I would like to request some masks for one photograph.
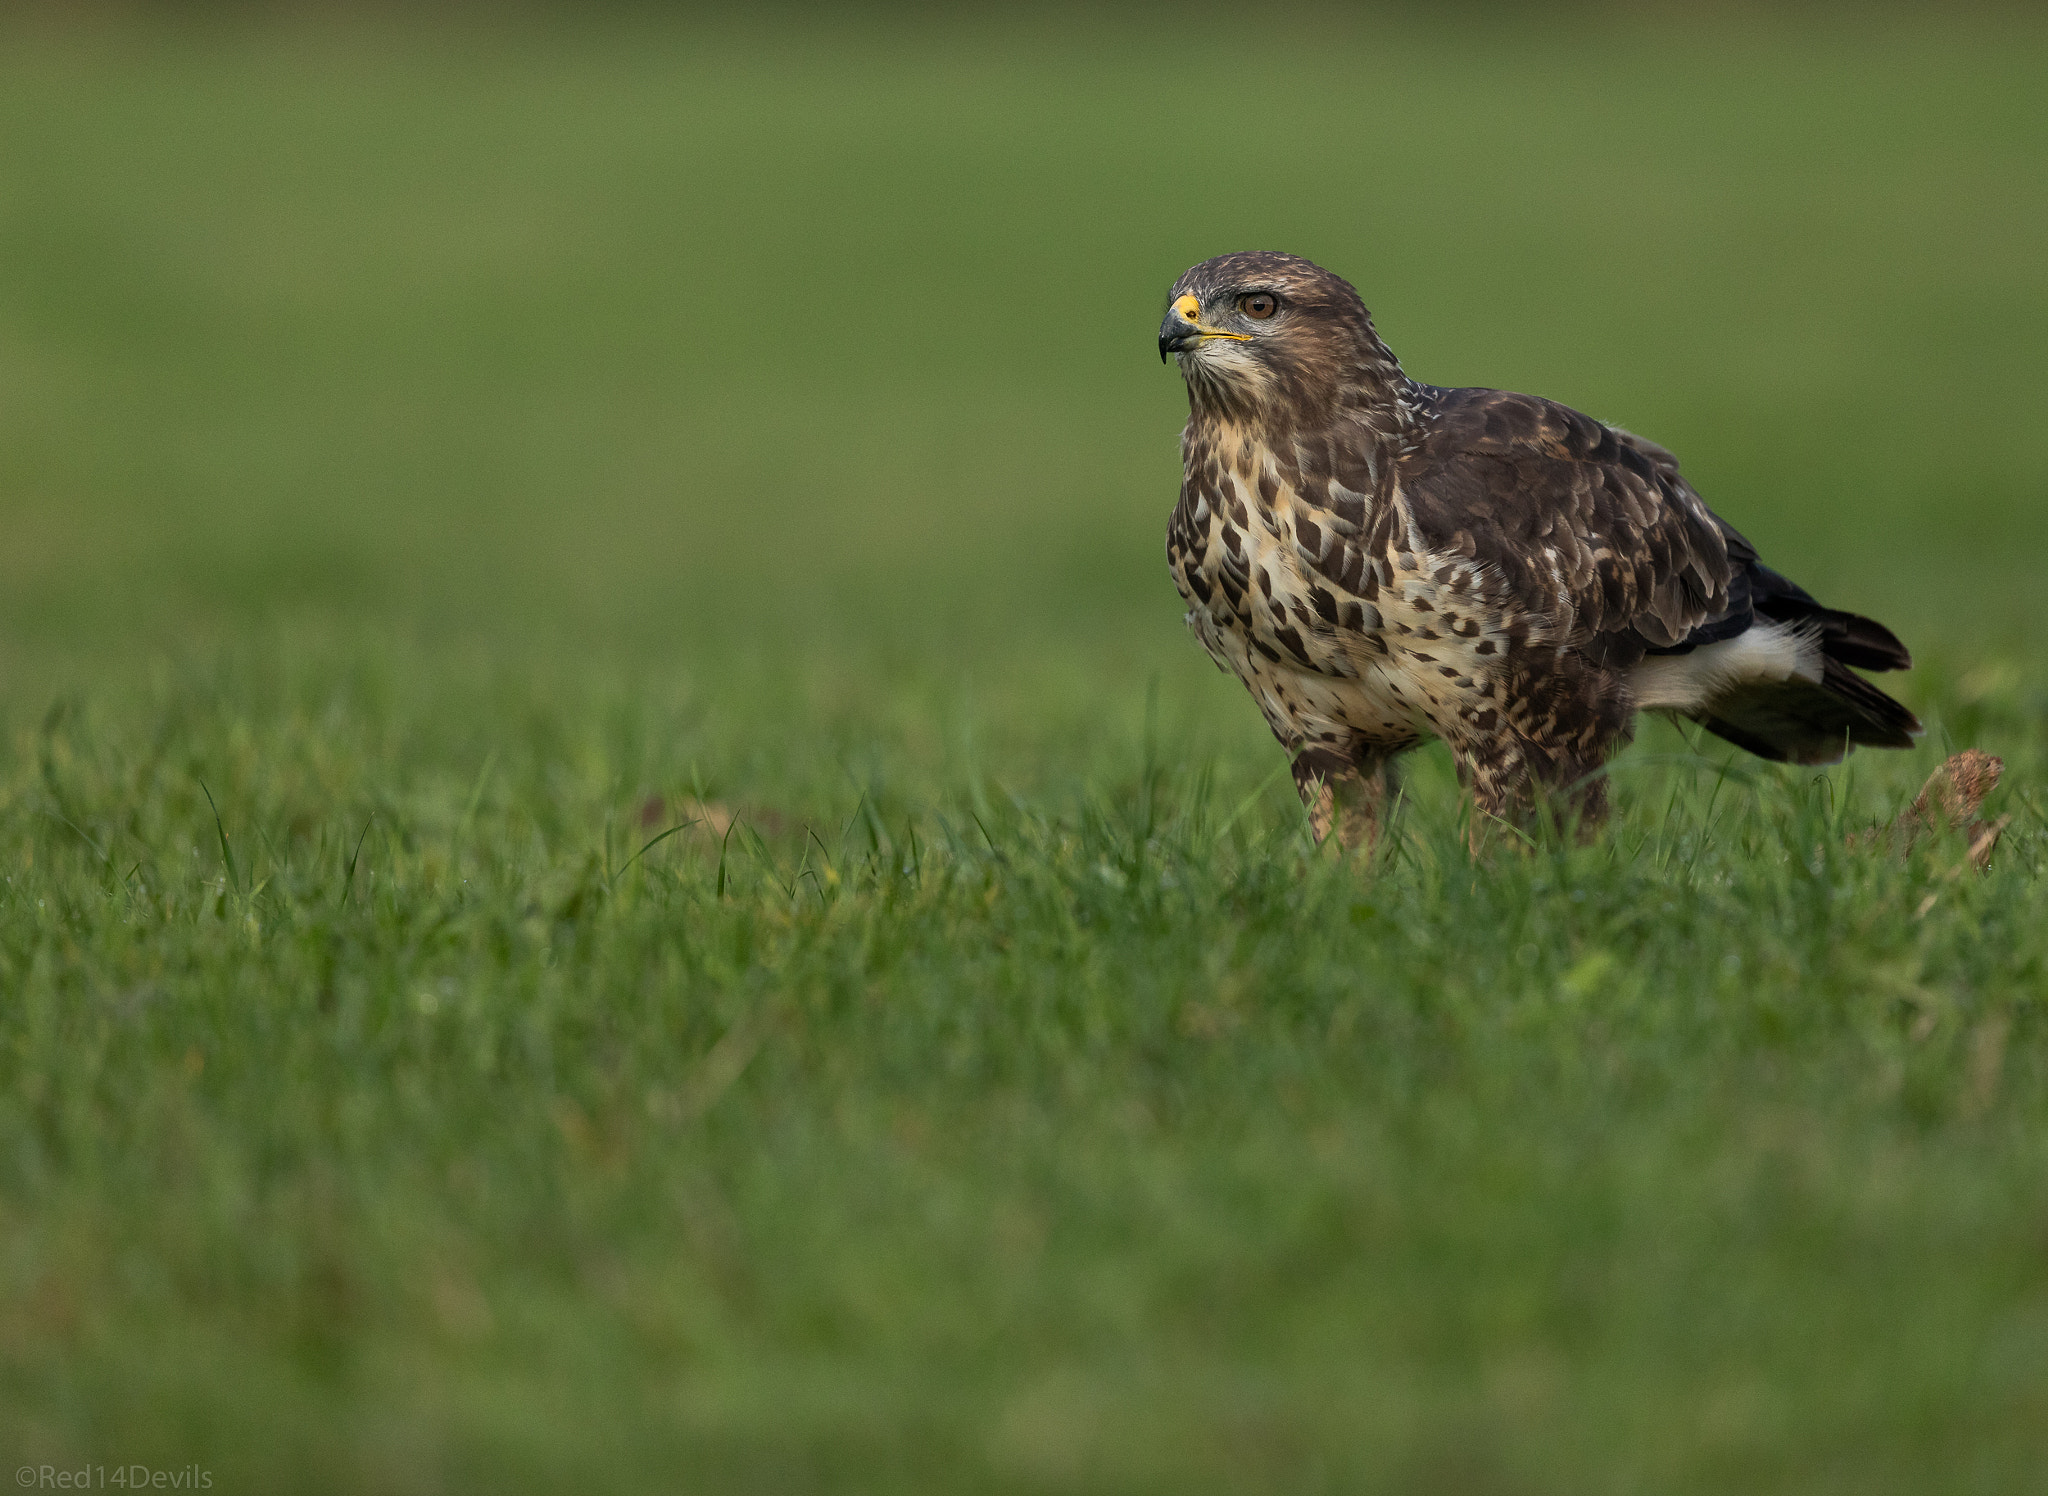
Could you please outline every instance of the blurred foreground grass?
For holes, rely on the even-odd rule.
[[[2048,205],[2036,22],[1318,22],[1252,34],[1141,22],[766,29],[710,21],[8,30],[0,60],[0,1462],[205,1464],[220,1490],[2010,1491],[2048,1462],[2048,1095],[2039,901],[2048,715],[2039,668]],[[1163,287],[1189,261],[1249,245],[1297,248],[1354,277],[1418,376],[1550,393],[1675,446],[1712,502],[1821,596],[1892,622],[1924,659],[1903,689],[1934,728],[1924,749],[1816,776],[1759,766],[1659,727],[1615,769],[1625,816],[1600,846],[1471,864],[1446,763],[1418,755],[1396,847],[1370,879],[1310,851],[1254,711],[1182,635],[1160,553],[1182,397],[1149,346]],[[1949,846],[1900,862],[1845,854],[1842,833],[1894,811],[1950,745],[2004,754],[2016,823],[1988,877],[1951,879]]]

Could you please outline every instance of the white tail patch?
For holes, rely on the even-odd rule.
[[[1778,683],[1795,678],[1815,684],[1821,679],[1822,656],[1816,631],[1789,624],[1768,624],[1760,621],[1739,636],[1696,648],[1685,654],[1648,656],[1630,671],[1630,683],[1638,709],[1689,712],[1701,708],[1732,688],[1751,683]]]

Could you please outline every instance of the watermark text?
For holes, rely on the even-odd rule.
[[[166,1469],[137,1464],[62,1466],[50,1464],[20,1465],[15,1473],[17,1487],[32,1490],[206,1491],[214,1486],[212,1472],[195,1464]]]

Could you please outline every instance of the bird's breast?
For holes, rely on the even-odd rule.
[[[1482,579],[1470,558],[1429,548],[1405,525],[1396,493],[1387,525],[1371,525],[1367,498],[1332,482],[1311,494],[1268,473],[1190,466],[1169,534],[1169,551],[1178,587],[1190,605],[1189,622],[1217,662],[1244,680],[1283,736],[1313,737],[1313,724],[1328,721],[1375,741],[1411,740],[1418,733],[1454,731],[1458,718],[1487,708],[1490,679],[1505,662],[1504,620],[1483,595]],[[1297,730],[1282,730],[1289,717],[1301,719]]]
[[[1380,581],[1366,554],[1367,497],[1331,482],[1318,504],[1274,462],[1223,465],[1191,461],[1169,532],[1169,555],[1182,595],[1218,629],[1242,634],[1258,654],[1338,678],[1356,674],[1353,655],[1379,634],[1383,622],[1373,600]]]

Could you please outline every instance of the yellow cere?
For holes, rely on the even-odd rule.
[[[1172,307],[1173,312],[1193,327],[1197,333],[1206,338],[1225,338],[1243,341],[1252,341],[1250,335],[1231,332],[1205,326],[1199,319],[1200,303],[1193,294],[1183,294],[1174,301]]]

